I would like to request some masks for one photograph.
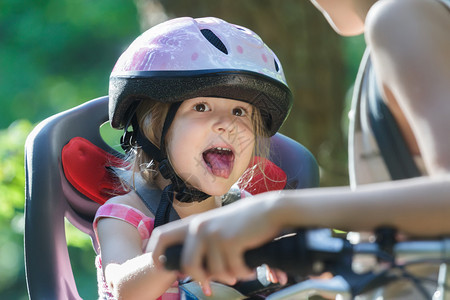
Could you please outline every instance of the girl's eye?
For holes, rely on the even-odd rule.
[[[238,116],[241,117],[246,116],[247,112],[245,108],[239,107],[237,107],[233,109],[232,113],[234,116]]]
[[[199,112],[203,112],[208,111],[210,110],[209,106],[205,103],[199,103],[195,105],[194,106],[194,110]]]

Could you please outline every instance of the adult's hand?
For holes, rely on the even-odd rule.
[[[153,252],[153,258],[158,267],[164,267],[160,259],[169,245],[184,244],[182,253],[181,264],[182,272],[188,274],[201,283],[205,293],[208,293],[209,286],[208,282],[212,279],[233,285],[237,280],[246,279],[255,274],[244,264],[244,254],[246,250],[258,247],[274,238],[282,229],[282,216],[277,213],[277,198],[278,192],[273,192],[236,202],[230,205],[161,226],[155,229],[148,244],[147,251]]]

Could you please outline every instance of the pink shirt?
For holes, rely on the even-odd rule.
[[[154,226],[154,219],[147,216],[140,211],[130,206],[122,204],[111,204],[103,204],[97,211],[93,224],[94,230],[98,240],[97,229],[97,223],[100,218],[113,218],[122,220],[136,227],[142,240],[142,249],[144,249],[153,230]],[[104,277],[102,267],[100,254],[96,258],[95,264],[97,269],[97,275],[99,299],[115,300],[108,286]],[[158,298],[158,300],[176,300],[180,299],[180,295],[178,287],[178,282],[175,282],[163,295]]]

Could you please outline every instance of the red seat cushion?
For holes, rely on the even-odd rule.
[[[255,157],[253,163],[250,165],[254,166],[260,163],[260,165],[255,167],[253,172],[246,173],[243,178],[243,182],[251,181],[245,188],[245,190],[253,195],[269,191],[280,190],[284,189],[286,185],[287,181],[287,175],[282,169],[272,162],[270,160],[259,157]],[[260,166],[264,166],[262,170]],[[240,185],[241,189],[243,187]]]
[[[78,191],[90,199],[100,204],[102,204],[114,195],[118,195],[126,193],[119,181],[118,177],[107,167],[117,167],[124,166],[123,160],[107,152],[83,138],[79,137],[75,137],[62,149],[62,162],[64,173],[67,179],[73,186]]]

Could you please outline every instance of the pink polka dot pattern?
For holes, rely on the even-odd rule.
[[[265,54],[262,54],[262,58],[265,63],[267,63],[268,60]]]

